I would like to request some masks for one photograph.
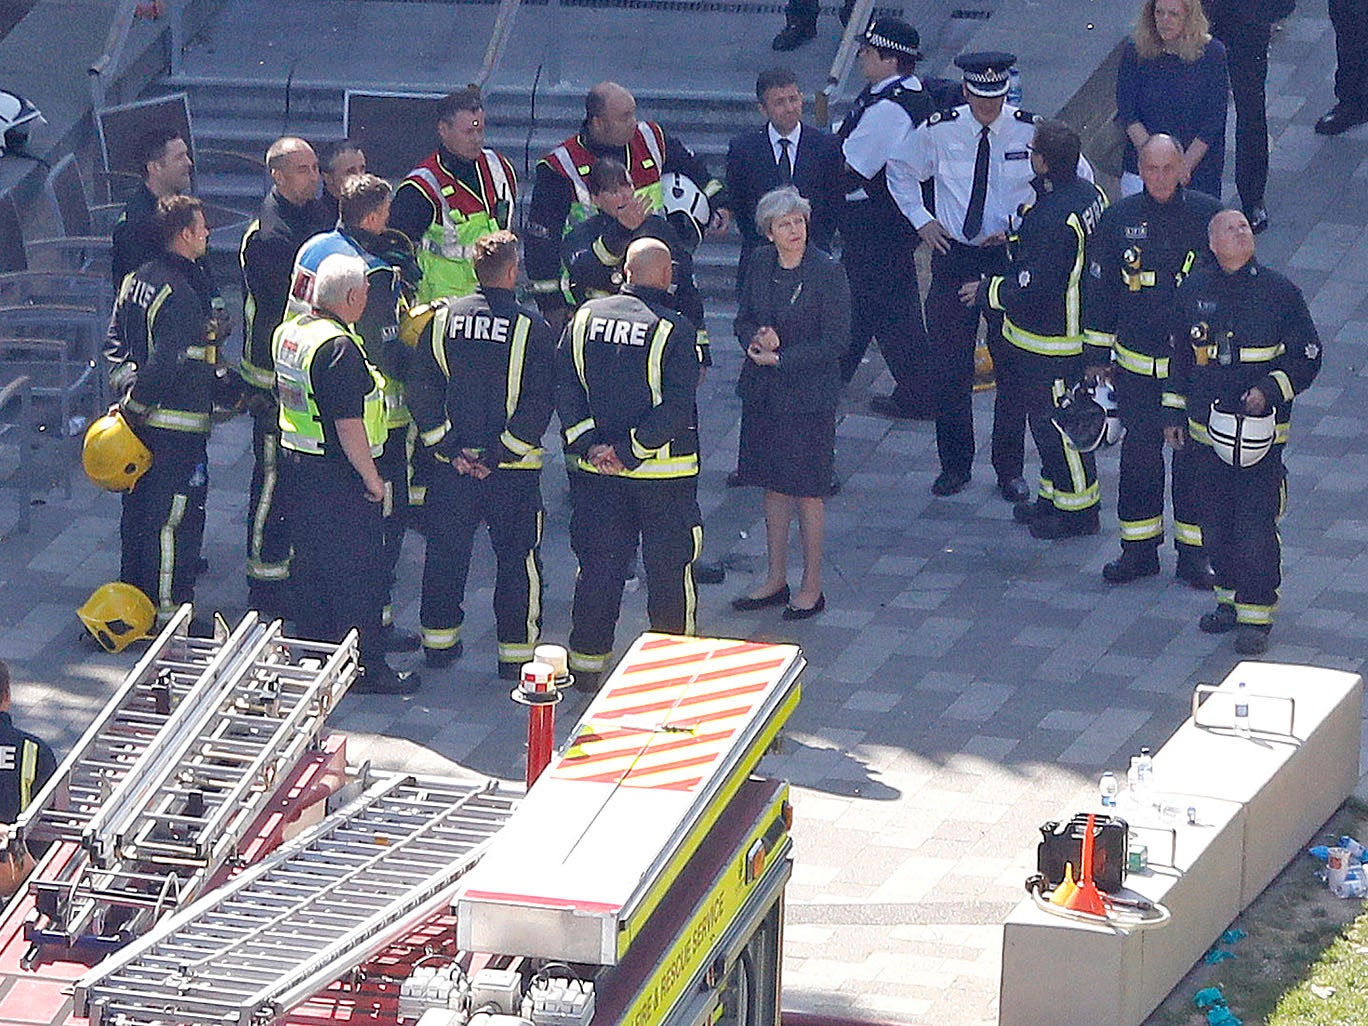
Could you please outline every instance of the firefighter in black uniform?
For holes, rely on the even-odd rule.
[[[419,687],[416,675],[396,674],[386,662],[380,615],[387,583],[383,558],[383,506],[390,491],[376,464],[387,437],[383,374],[367,359],[363,343],[350,327],[366,310],[368,291],[365,261],[359,256],[337,253],[324,258],[314,275],[310,313],[283,321],[274,334],[273,357],[278,394],[283,496],[291,517],[293,618],[302,637],[340,641],[350,629],[357,629],[363,674],[351,690],[367,693],[407,694]]]
[[[670,305],[698,328],[698,353],[702,366],[712,366],[707,334],[703,331],[704,313],[702,297],[694,281],[692,255],[668,220],[659,214],[650,214],[642,200],[634,194],[625,166],[613,158],[604,158],[595,163],[586,178],[591,198],[599,213],[577,226],[564,240],[563,261],[568,279],[568,288],[576,304],[618,293],[623,283],[623,261],[629,244],[639,238],[656,238],[669,248],[674,263]]]
[[[925,419],[933,414],[925,393],[927,336],[913,254],[920,237],[895,204],[887,186],[886,165],[900,139],[911,129],[925,122],[934,111],[934,103],[913,71],[920,57],[918,32],[903,21],[884,18],[869,24],[856,59],[868,82],[837,131],[849,179],[840,227],[844,246],[843,259],[851,289],[852,310],[850,347],[841,360],[841,379],[848,383],[857,371],[872,338],[876,339],[895,384],[892,395],[871,397],[871,410],[890,417]]]
[[[686,146],[654,122],[637,119],[636,101],[630,92],[615,82],[601,82],[590,89],[585,98],[585,116],[581,129],[542,158],[536,165],[525,242],[527,271],[537,303],[552,324],[559,324],[568,312],[569,299],[563,292],[561,257],[563,237],[596,212],[588,191],[587,177],[594,164],[603,157],[613,157],[627,168],[633,188],[651,213],[661,211],[663,203],[661,176],[672,171],[689,177],[708,198],[713,211],[709,229],[723,233],[731,222],[724,188]]]
[[[1208,224],[1221,207],[1215,199],[1181,186],[1182,154],[1172,136],[1153,135],[1139,154],[1139,171],[1145,185],[1141,193],[1120,200],[1106,212],[1089,247],[1090,268],[1085,287],[1086,358],[1089,375],[1106,374],[1114,383],[1125,434],[1121,443],[1118,500],[1122,556],[1103,567],[1104,580],[1117,585],[1160,573],[1158,550],[1163,543],[1165,482],[1162,395],[1170,369],[1171,349],[1168,327],[1175,289],[1198,265],[1211,261],[1207,240]],[[1202,547],[1202,534],[1197,510],[1192,449],[1175,451],[1172,458],[1172,497],[1178,578],[1203,591],[1212,587],[1212,574]]]
[[[285,593],[290,572],[290,544],[282,506],[277,502],[279,478],[279,436],[272,353],[272,335],[285,316],[294,262],[299,247],[313,235],[331,230],[335,225],[317,196],[320,177],[316,156],[307,141],[287,136],[273,142],[265,157],[275,185],[262,202],[259,217],[246,228],[240,252],[244,303],[242,377],[249,388],[249,405],[254,417],[253,443],[254,465],[249,494],[247,568],[250,606],[269,616],[287,612]]]
[[[0,661],[0,824],[12,824],[51,777],[56,768],[55,757],[49,745],[39,738],[14,726],[11,711],[11,677],[8,665]]]
[[[695,405],[699,368],[693,325],[670,308],[671,260],[669,249],[656,239],[640,239],[630,245],[625,260],[626,284],[621,295],[590,300],[576,311],[560,340],[556,404],[571,472],[571,544],[580,565],[573,600],[569,661],[580,688],[593,689],[610,661],[624,584],[640,539],[648,592],[648,613],[651,629],[676,634],[696,634],[696,599],[692,566],[702,548],[702,528],[696,490],[699,460]]]
[[[1036,126],[1031,149],[1036,201],[1023,209],[1019,227],[1006,239],[1010,261],[1007,273],[963,286],[960,298],[1003,312],[1002,338],[1015,349],[1014,361],[1035,444],[1042,463],[1037,500],[1019,502],[1013,509],[1017,521],[1027,523],[1034,537],[1049,540],[1097,533],[1099,493],[1094,454],[1075,450],[1051,420],[1058,399],[1083,376],[1083,328],[1080,311],[1088,241],[1106,206],[1106,198],[1094,184],[1076,175],[1081,144],[1078,134],[1059,121],[1046,121]]]
[[[555,335],[535,308],[518,303],[513,292],[519,273],[516,235],[500,230],[477,239],[472,260],[481,286],[470,296],[437,301],[419,340],[408,382],[409,401],[423,444],[435,450],[436,464],[429,490],[429,519],[420,616],[427,665],[446,666],[462,654],[463,600],[476,527],[485,523],[498,563],[494,597],[500,677],[517,680],[522,665],[532,659],[541,624],[542,577],[540,551],[542,508],[539,486],[543,453],[541,442],[554,408]]]
[[[222,327],[210,303],[215,294],[195,262],[206,253],[209,232],[199,200],[178,194],[159,201],[156,224],[164,240],[164,252],[124,279],[110,324],[106,355],[111,364],[110,380],[125,418],[152,454],[151,467],[124,496],[121,526],[121,580],[138,588],[151,599],[163,617],[191,600],[200,559],[208,478],[207,444],[215,405],[230,406],[238,399],[239,387],[219,364]]]
[[[1281,450],[1287,442],[1293,398],[1310,386],[1321,367],[1321,344],[1302,292],[1285,277],[1256,261],[1254,237],[1244,213],[1224,209],[1210,223],[1209,244],[1217,264],[1196,269],[1176,292],[1171,373],[1163,398],[1166,416],[1165,440],[1175,448],[1194,447],[1204,543],[1215,574],[1216,609],[1200,617],[1199,628],[1208,634],[1236,631],[1235,648],[1242,655],[1258,655],[1266,650],[1281,581],[1281,554],[1277,523],[1285,503],[1285,473]],[[1259,437],[1267,438],[1265,450],[1258,448]],[[1255,422],[1271,416],[1273,424]]]

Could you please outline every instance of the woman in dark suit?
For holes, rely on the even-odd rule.
[[[835,413],[840,388],[839,357],[848,344],[851,299],[844,271],[837,261],[807,243],[811,205],[791,185],[767,193],[757,203],[756,224],[772,244],[755,250],[748,264],[734,331],[747,354],[737,389],[742,401],[739,471],[745,484],[763,486],[769,575],[759,587],[732,602],[739,612],[786,604],[784,620],[807,619],[826,608],[821,583],[825,496],[829,494],[834,461]],[[788,529],[796,511],[802,541],[804,565],[800,590],[791,596],[787,578]]]

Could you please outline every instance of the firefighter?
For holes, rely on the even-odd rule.
[[[342,189],[348,179],[367,172],[366,154],[358,143],[347,138],[323,148],[319,162],[323,187],[319,197],[333,225],[339,224],[341,217],[341,201]]]
[[[563,237],[596,212],[586,179],[597,159],[612,156],[627,168],[633,189],[651,214],[662,210],[661,175],[673,171],[687,176],[702,190],[714,209],[709,227],[714,232],[724,232],[731,221],[722,187],[690,150],[654,122],[637,120],[636,101],[630,92],[614,82],[601,82],[590,89],[585,98],[585,116],[580,130],[541,159],[536,166],[525,244],[528,276],[538,305],[553,324],[563,322],[571,298],[563,294],[561,261]]]
[[[1285,504],[1285,473],[1282,452],[1287,440],[1294,397],[1308,388],[1319,372],[1322,356],[1318,334],[1301,291],[1286,278],[1256,261],[1254,235],[1243,212],[1223,209],[1209,224],[1209,244],[1217,265],[1197,268],[1176,291],[1171,373],[1163,396],[1166,441],[1175,449],[1193,446],[1203,539],[1215,576],[1216,609],[1200,617],[1199,629],[1207,633],[1236,632],[1235,649],[1242,655],[1258,655],[1266,651],[1281,582],[1281,554],[1277,523]]]
[[[652,630],[689,635],[696,634],[696,601],[692,564],[702,550],[702,527],[696,492],[699,458],[695,406],[699,369],[693,326],[668,305],[672,263],[669,249],[657,239],[638,239],[629,246],[625,260],[626,285],[620,295],[589,300],[576,311],[560,339],[557,377],[557,405],[569,467],[572,510],[570,536],[579,567],[573,601],[569,663],[580,687],[593,691],[610,661],[624,584],[640,541],[648,591],[648,614]]]
[[[120,579],[150,596],[163,618],[193,598],[203,536],[208,475],[207,445],[215,403],[230,407],[238,398],[239,386],[229,378],[218,357],[223,328],[211,305],[216,294],[195,262],[206,253],[209,231],[199,199],[175,194],[158,202],[155,224],[163,240],[163,253],[124,278],[111,320],[105,355],[111,364],[110,381],[125,419],[152,455],[150,467],[123,497]]]
[[[294,265],[288,311],[294,317],[309,313],[314,274],[324,258],[334,253],[359,256],[366,262],[369,287],[366,309],[353,328],[364,344],[366,356],[385,375],[385,398],[388,435],[377,465],[391,492],[384,505],[384,577],[386,582],[381,626],[388,651],[410,650],[419,647],[419,635],[394,625],[392,598],[395,570],[406,526],[409,497],[407,445],[411,418],[404,400],[403,380],[409,351],[399,339],[399,324],[420,275],[411,245],[402,233],[387,227],[393,189],[378,176],[361,173],[348,178],[339,189],[340,228],[314,237],[301,247]]]
[[[494,599],[500,677],[517,680],[522,664],[531,660],[540,631],[542,587],[540,547],[542,512],[540,491],[541,441],[554,407],[555,335],[534,307],[518,303],[513,292],[520,271],[515,234],[500,230],[475,241],[474,264],[481,285],[468,297],[438,301],[419,341],[410,378],[410,400],[423,444],[435,451],[436,463],[430,487],[427,549],[422,588],[421,622],[425,661],[431,667],[447,666],[462,654],[462,608],[475,531],[482,521],[487,526],[497,565]]]
[[[1076,132],[1058,120],[1037,124],[1030,151],[1036,202],[1022,208],[1019,226],[1007,238],[1009,265],[1005,273],[961,287],[961,300],[1003,312],[1002,337],[1015,350],[1014,357],[1032,434],[1042,462],[1037,499],[1016,504],[1013,517],[1028,525],[1033,537],[1051,540],[1096,533],[1099,527],[1096,464],[1092,452],[1078,452],[1051,419],[1057,402],[1083,375],[1083,331],[1080,311],[1088,241],[1106,206],[1105,196],[1094,184],[1076,175],[1081,142]]]
[[[702,328],[704,321],[703,300],[694,280],[692,255],[666,217],[650,212],[642,198],[634,193],[626,167],[615,159],[606,157],[596,161],[585,179],[591,201],[598,213],[571,230],[562,244],[568,291],[576,304],[617,293],[624,281],[622,266],[627,246],[637,238],[656,238],[669,248],[674,262],[670,305],[699,328],[697,339],[699,360],[703,366],[712,366],[707,334]]]
[[[841,360],[841,378],[848,383],[857,371],[872,338],[876,339],[896,386],[890,396],[874,395],[869,404],[875,413],[896,418],[925,419],[932,410],[923,390],[928,346],[914,256],[919,239],[890,194],[886,167],[900,140],[932,115],[935,106],[914,71],[920,56],[919,33],[903,21],[885,18],[871,23],[864,33],[858,55],[859,68],[868,82],[836,133],[843,152],[847,179],[844,209],[840,223],[844,249],[843,258],[852,292],[851,341]]]
[[[274,336],[274,364],[279,398],[282,481],[290,511],[293,548],[292,573],[295,624],[303,637],[340,641],[350,629],[357,629],[363,673],[351,690],[366,693],[409,694],[420,686],[416,675],[395,673],[385,661],[380,617],[385,587],[382,513],[389,489],[376,464],[387,437],[383,374],[366,357],[364,345],[350,326],[364,315],[369,292],[364,259],[335,252],[321,261],[314,276],[310,313],[281,323]]]
[[[166,196],[187,193],[191,190],[193,163],[187,143],[177,129],[161,128],[148,131],[138,140],[137,159],[143,174],[142,185],[128,200],[112,232],[111,265],[114,291],[118,290],[125,276],[162,253],[163,247],[154,223],[158,201]]]
[[[480,89],[474,86],[448,94],[437,107],[438,148],[404,178],[395,195],[389,223],[408,237],[417,252],[423,278],[418,290],[418,302],[469,295],[478,286],[472,260],[474,243],[480,236],[509,227],[517,193],[517,179],[512,163],[485,145],[485,114]]]
[[[56,767],[55,758],[50,746],[38,737],[14,726],[11,710],[12,696],[11,674],[7,664],[0,660],[0,823],[12,824],[51,777]]]
[[[1159,548],[1163,544],[1165,480],[1162,395],[1170,367],[1169,318],[1175,290],[1198,265],[1210,261],[1206,228],[1221,206],[1216,200],[1182,186],[1182,152],[1171,136],[1153,135],[1139,153],[1139,170],[1145,189],[1107,209],[1089,247],[1090,269],[1085,285],[1086,360],[1090,376],[1105,375],[1114,383],[1125,433],[1121,443],[1118,492],[1121,556],[1103,567],[1102,575],[1108,583],[1122,584],[1160,573]],[[1212,587],[1212,574],[1203,550],[1193,474],[1193,449],[1176,450],[1172,457],[1172,501],[1178,578],[1203,591]]]
[[[269,617],[287,614],[286,592],[290,571],[290,542],[282,505],[277,503],[279,476],[278,460],[280,442],[272,351],[272,335],[285,316],[294,260],[299,247],[312,236],[335,227],[317,196],[320,176],[316,157],[310,144],[296,137],[281,137],[268,148],[265,159],[274,184],[263,201],[259,216],[246,229],[240,252],[244,303],[242,377],[250,389],[248,402],[254,418],[253,439],[254,466],[249,490],[247,568],[250,607]]]

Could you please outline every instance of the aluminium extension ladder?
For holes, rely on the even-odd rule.
[[[153,931],[102,962],[75,985],[75,1006],[95,1026],[154,1026],[158,1024],[264,1026],[401,937],[414,922],[450,901],[452,885],[475,864],[521,798],[493,781],[475,782],[394,774],[377,780],[360,797],[189,907],[160,922]]]
[[[230,632],[220,630],[213,640],[187,637],[191,608],[183,606],[20,822],[22,833],[32,839],[76,841],[82,849],[51,878],[30,882],[39,916],[24,929],[33,946],[24,959],[31,965],[45,944],[109,950],[121,946],[165,913],[192,900],[220,868],[230,862],[242,837],[273,796],[277,786],[316,740],[326,717],[356,677],[359,662],[354,632],[341,645],[284,638],[280,621],[261,623],[251,612]]]

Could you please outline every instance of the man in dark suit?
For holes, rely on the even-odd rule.
[[[760,111],[766,118],[766,125],[745,131],[730,142],[727,160],[726,182],[743,245],[738,270],[738,291],[742,284],[745,266],[752,251],[768,241],[758,233],[754,217],[757,202],[764,194],[782,185],[792,184],[812,206],[808,243],[830,253],[842,198],[840,173],[844,162],[839,145],[829,133],[802,123],[803,96],[793,72],[782,66],[764,71],[757,77],[756,90]]]

